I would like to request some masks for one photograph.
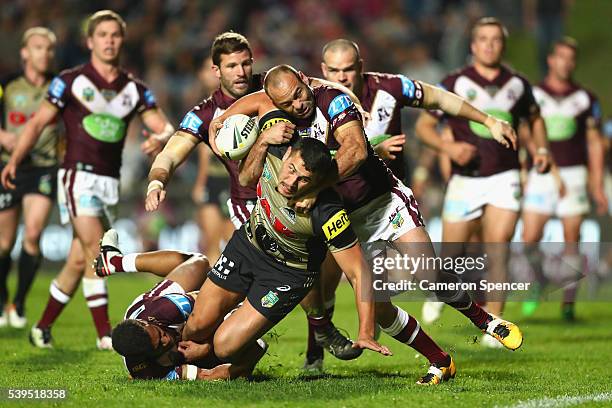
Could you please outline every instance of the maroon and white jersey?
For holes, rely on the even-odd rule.
[[[218,88],[210,97],[202,101],[188,112],[184,117],[179,126],[179,130],[195,136],[209,146],[208,129],[211,121],[215,118],[223,114],[236,100],[236,99],[226,95]],[[242,187],[239,182],[239,162],[218,156],[216,157],[223,162],[230,176],[230,195],[233,200],[238,202],[257,199],[256,191],[254,186]],[[263,78],[265,74],[257,74],[253,76],[252,87],[249,93],[255,92],[261,90],[263,85]]]
[[[340,146],[334,135],[335,131],[343,125],[352,121],[361,121],[361,116],[356,107],[349,96],[336,89],[324,85],[313,89],[315,100],[316,109],[311,118],[307,119],[291,119],[296,125],[297,134],[302,137],[313,137],[325,143],[332,152],[337,151]],[[374,152],[369,142],[367,142],[368,155],[366,161],[358,168],[354,174],[343,179],[335,187],[343,199],[345,207],[349,213],[362,206],[379,196],[390,191],[398,182],[389,169]]]
[[[588,128],[599,128],[601,123],[601,111],[599,103],[595,95],[577,84],[572,83],[569,89],[561,93],[555,92],[543,82],[533,88],[533,94],[540,108],[542,116],[545,121],[552,154],[556,164],[561,167],[579,165],[586,165],[588,158],[586,132]]]
[[[163,280],[147,292],[136,298],[126,311],[124,318],[144,320],[160,327],[170,333],[174,333],[179,340],[181,327],[187,320],[193,309],[195,299],[184,291],[181,286],[170,280]],[[132,378],[149,379],[179,379],[181,366],[163,366],[154,361],[129,358],[125,358],[125,364]]]
[[[530,84],[525,78],[506,67],[502,66],[499,75],[491,81],[481,76],[473,66],[468,66],[446,77],[441,84],[443,88],[460,96],[479,109],[497,118],[505,120],[516,130],[521,119],[527,119],[538,112],[538,107],[535,101]],[[460,166],[453,162],[452,167],[453,174],[460,174],[473,177],[484,177],[499,173],[507,170],[519,168],[518,152],[503,146],[494,140],[488,129],[483,125],[437,112],[438,116],[444,116],[452,130],[455,141],[461,141],[473,144],[478,148],[477,157],[465,166]]]
[[[129,122],[136,113],[142,114],[146,111],[157,107],[153,94],[142,82],[124,70],[120,70],[119,75],[112,83],[108,83],[94,68],[90,62],[83,65],[64,71],[54,78],[49,87],[46,100],[60,110],[66,129],[66,153],[62,167],[88,171],[96,174],[118,178],[121,164],[122,152]]]
[[[366,135],[370,141],[377,136],[386,134],[391,135],[397,135],[402,133],[401,120],[401,108],[406,107],[421,107],[423,102],[423,92],[419,83],[412,80],[403,75],[397,75],[369,72],[363,74],[363,86],[360,101],[363,109],[370,113],[370,119],[365,128]],[[405,170],[403,150],[397,153],[395,161],[384,161],[398,179],[404,180]]]

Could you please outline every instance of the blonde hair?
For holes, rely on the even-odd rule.
[[[122,36],[125,37],[126,33],[127,26],[125,22],[121,16],[117,13],[111,10],[100,10],[95,13],[88,18],[86,24],[86,33],[88,37],[92,37],[94,32],[96,28],[101,22],[106,21],[116,21],[120,28]]]
[[[45,36],[54,46],[57,41],[56,35],[49,29],[41,26],[33,27],[25,31],[22,37],[21,46],[24,47],[26,46],[30,38],[36,35]]]

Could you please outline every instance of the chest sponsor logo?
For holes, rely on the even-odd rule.
[[[552,141],[562,141],[571,139],[575,134],[578,128],[578,123],[577,118],[587,110],[591,104],[591,100],[585,90],[578,90],[569,95],[563,97],[550,95],[540,87],[534,87],[534,96],[539,106],[546,125],[548,139]]]
[[[27,117],[25,113],[17,111],[13,111],[8,113],[8,120],[9,124],[16,127],[25,124],[27,120]]]
[[[13,97],[13,104],[17,107],[24,107],[27,103],[27,99],[26,95],[20,94],[18,94]]]
[[[98,114],[92,113],[83,118],[83,127],[91,137],[99,141],[107,143],[116,143],[123,139],[125,134],[126,126],[124,121],[112,115],[103,113]]]
[[[341,233],[349,227],[350,221],[347,214],[345,210],[341,210],[329,219],[323,226],[323,231],[327,240],[329,241],[340,235]]]
[[[261,298],[261,303],[262,307],[268,308],[272,308],[278,301],[279,300],[278,293],[274,292],[270,290],[268,293]]]

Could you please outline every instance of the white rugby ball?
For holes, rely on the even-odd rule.
[[[258,117],[251,117],[242,114],[230,115],[223,123],[223,127],[218,131],[215,140],[217,147],[223,156],[231,160],[240,160],[245,157],[256,140],[259,134]]]

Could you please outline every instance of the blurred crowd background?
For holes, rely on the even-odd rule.
[[[95,10],[109,8],[121,14],[129,25],[122,58],[123,65],[146,82],[152,88],[160,105],[176,127],[184,113],[207,94],[209,85],[202,80],[202,64],[216,35],[230,29],[245,34],[253,46],[256,72],[280,63],[288,63],[312,76],[320,76],[321,47],[328,41],[342,36],[356,41],[361,48],[366,70],[398,73],[436,84],[446,73],[468,62],[470,26],[477,19],[488,14],[502,19],[510,31],[506,62],[527,75],[530,80],[538,81],[544,73],[544,56],[551,42],[563,34],[574,35],[580,44],[578,79],[596,92],[602,101],[604,113],[611,111],[612,84],[603,81],[612,66],[610,54],[600,47],[608,36],[606,20],[612,10],[612,3],[605,0],[482,0],[286,0],[226,0],[222,2],[210,0],[124,0],[90,1],[1,0],[0,25],[0,76],[20,69],[19,52],[21,35],[28,28],[39,24],[50,28],[57,34],[56,71],[85,62],[89,56],[82,35],[83,22]],[[184,166],[170,188],[170,199],[162,214],[145,220],[139,230],[149,228],[154,236],[166,226],[182,225],[192,219],[194,207],[190,197],[197,162],[195,153],[190,161]],[[140,123],[132,125],[125,153],[122,186],[125,203],[121,210],[123,216],[135,220],[134,214],[143,214],[142,201],[149,164],[139,151]],[[437,216],[441,204],[443,184],[434,178],[421,202],[421,207],[428,218]],[[408,136],[408,166],[413,168],[423,149],[413,136],[413,116],[407,111],[403,130]]]

